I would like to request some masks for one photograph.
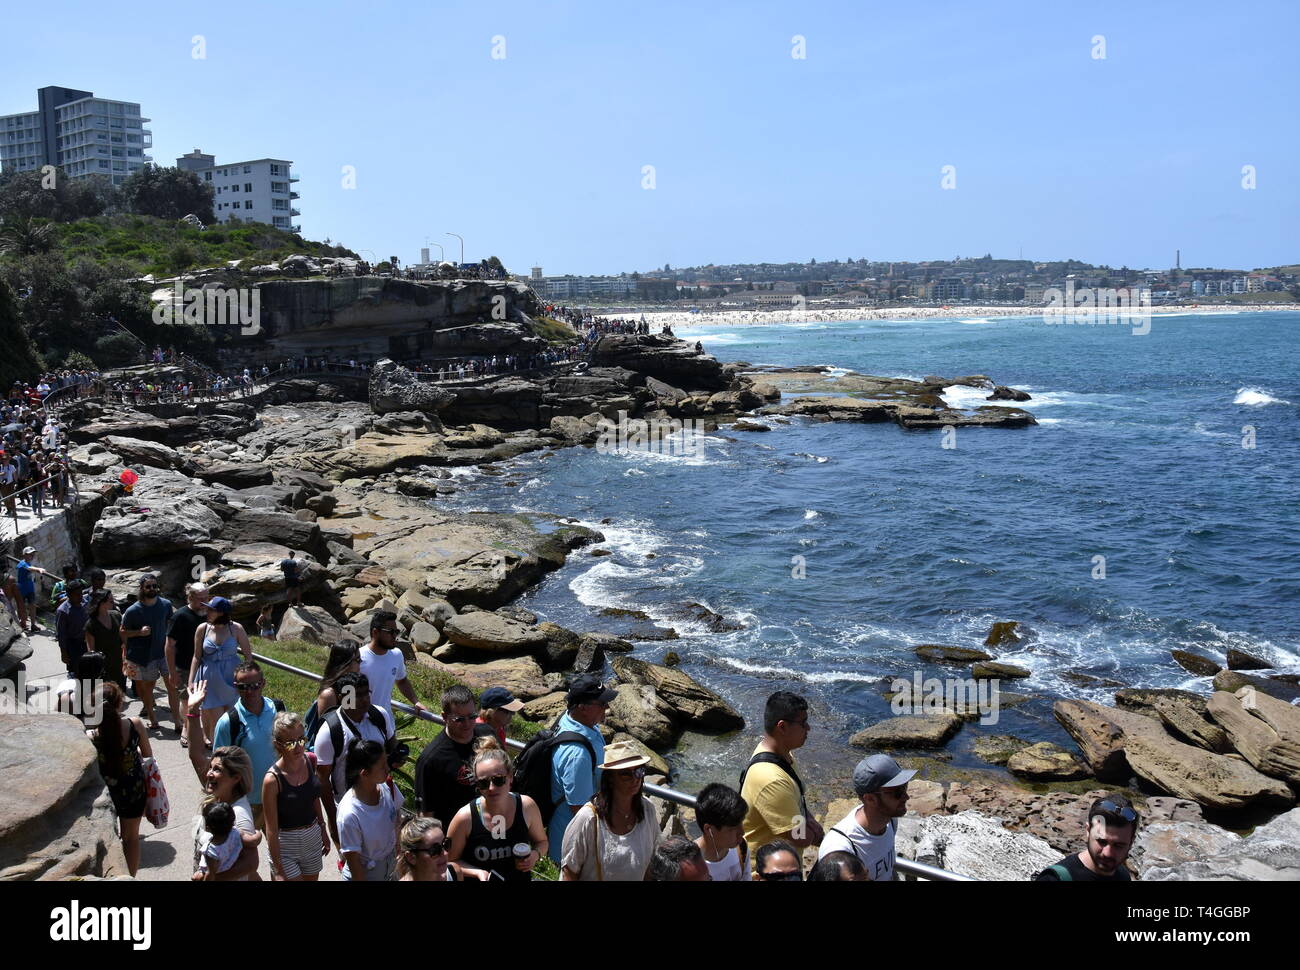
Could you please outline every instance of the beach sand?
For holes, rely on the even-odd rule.
[[[1003,306],[990,306],[859,308],[768,310],[743,311],[735,310],[694,313],[675,311],[636,311],[606,312],[601,315],[617,318],[639,320],[643,318],[649,323],[652,332],[658,332],[666,323],[676,331],[699,327],[727,327],[862,320],[890,320],[953,319],[974,321],[999,317],[1041,316],[1046,308],[1039,306]],[[1159,306],[1145,309],[1153,316],[1194,314],[1231,314],[1251,312],[1300,310],[1300,304],[1270,304],[1248,305]],[[1075,312],[1084,313],[1088,308],[1079,307]]]

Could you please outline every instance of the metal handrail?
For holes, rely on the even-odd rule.
[[[935,881],[973,882],[978,880],[919,862],[895,858],[895,869],[901,873]],[[643,782],[644,793],[693,809],[698,801],[694,796],[663,786]],[[281,670],[316,681],[323,680],[321,676],[272,658],[253,653],[255,660]],[[428,711],[419,711],[403,702],[389,701],[394,708],[445,727],[445,722],[440,716]],[[506,738],[508,748],[522,750],[526,747],[525,743],[513,738]]]
[[[12,500],[15,513],[11,516],[0,514],[0,524],[7,525],[8,521],[12,519],[14,531],[14,538],[21,534],[17,512],[19,505],[19,497],[37,488],[48,488],[48,483],[43,483],[29,485],[8,495],[0,496],[0,504],[8,505]],[[75,476],[69,467],[69,484],[74,495],[80,498],[80,492],[75,481]],[[56,510],[61,511],[68,506],[59,506]]]

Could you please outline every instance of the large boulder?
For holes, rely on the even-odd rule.
[[[926,644],[915,647],[915,653],[923,659],[944,663],[963,665],[978,662],[986,662],[994,659],[991,655],[982,650],[944,645]]]
[[[744,718],[715,692],[703,686],[679,669],[650,663],[626,656],[613,658],[611,664],[620,681],[630,684],[651,686],[658,696],[676,711],[679,717],[693,728],[704,731],[724,732],[744,728]]]
[[[548,725],[554,722],[559,716],[567,711],[566,691],[555,691],[527,701],[519,714],[527,720],[541,723]]]
[[[1016,776],[1032,780],[1046,780],[1065,781],[1082,779],[1089,776],[1088,768],[1073,754],[1049,742],[1041,742],[1029,746],[1012,754],[1006,763],[1007,769]]]
[[[721,365],[714,357],[696,351],[692,343],[664,335],[610,334],[600,338],[591,351],[591,365],[622,367],[657,379],[674,387],[720,391],[728,389],[731,382]]]
[[[484,611],[475,611],[454,616],[445,622],[443,631],[449,641],[460,646],[495,654],[511,654],[528,653],[544,646],[548,640],[545,632],[496,613]]]
[[[510,690],[515,697],[526,702],[550,693],[544,681],[540,665],[531,657],[515,657],[495,660],[483,663],[451,663],[443,664],[433,661],[428,665],[433,666],[469,687],[477,693],[493,686],[502,686]]]
[[[1219,663],[1202,655],[1179,649],[1173,649],[1170,654],[1174,660],[1187,671],[1198,676],[1215,676],[1222,667]]]
[[[329,551],[319,525],[313,522],[304,521],[283,512],[265,509],[247,508],[236,510],[221,532],[221,537],[238,545],[254,543],[275,543],[296,551],[305,551],[322,563],[329,561]]]
[[[1214,854],[1197,861],[1179,863],[1169,866],[1152,866],[1142,871],[1142,878],[1146,881],[1300,881],[1300,808],[1295,808],[1257,828],[1247,837],[1231,843]]]
[[[1260,772],[1289,782],[1300,788],[1300,709],[1246,687],[1234,694],[1218,691],[1210,698],[1207,705],[1209,712],[1230,738],[1233,747]],[[1263,712],[1267,704],[1267,717]]]
[[[1154,867],[1168,867],[1204,859],[1228,850],[1241,841],[1241,837],[1219,826],[1203,821],[1171,821],[1161,820],[1142,824],[1130,852],[1129,863],[1138,873],[1140,878],[1146,879],[1146,871]]]
[[[116,435],[108,435],[103,438],[103,445],[116,454],[128,465],[143,466],[167,469],[189,473],[194,471],[195,465],[192,459],[166,444]]]
[[[1125,744],[1127,735],[1146,734],[1158,737],[1167,736],[1160,722],[1150,717],[1110,708],[1088,701],[1065,699],[1054,702],[1053,714],[1079,746],[1085,760],[1094,775],[1104,781],[1125,782],[1131,774],[1125,754]]]
[[[1024,881],[1059,861],[1060,853],[1045,841],[1029,833],[1008,831],[997,819],[969,811],[951,815],[906,816],[899,821],[896,842],[897,857],[940,867],[983,881],[999,880]]]
[[[1224,669],[1215,676],[1213,684],[1215,690],[1235,693],[1242,688],[1249,686],[1262,693],[1290,703],[1300,700],[1300,686],[1289,682],[1251,675]]]
[[[1268,808],[1287,807],[1295,803],[1295,795],[1284,782],[1263,774],[1244,762],[1181,743],[1170,737],[1145,734],[1126,734],[1125,752],[1132,771],[1146,781],[1176,796],[1193,800],[1208,808],[1231,810],[1257,805]]]
[[[340,624],[322,608],[311,606],[298,606],[287,609],[282,618],[276,636],[277,641],[302,640],[327,647],[341,640],[359,640],[351,632]]]
[[[142,499],[128,498],[106,509],[92,530],[91,549],[95,562],[103,566],[134,563],[185,551],[214,540],[223,529],[222,519],[200,500],[181,498],[150,500],[147,506],[134,504]]]
[[[943,746],[959,730],[962,719],[952,712],[944,710],[920,716],[904,716],[888,718],[856,733],[851,737],[849,743],[854,746],[871,750]]]
[[[254,462],[215,462],[197,469],[194,476],[205,482],[225,485],[235,489],[244,489],[262,485],[270,485],[273,480],[273,472],[271,466]]]
[[[256,614],[264,605],[284,603],[287,599],[284,576],[278,564],[289,555],[286,547],[269,542],[243,544],[223,554],[218,568],[203,575],[212,595],[231,599],[234,615],[241,618]],[[300,576],[304,593],[311,593],[320,588],[325,581],[326,570],[316,560],[299,556]]]
[[[672,747],[678,734],[674,721],[675,710],[659,698],[652,687],[622,683],[615,688],[617,696],[610,704],[605,722],[616,732],[626,732],[656,750],[665,750]]]
[[[116,815],[99,771],[95,750],[78,719],[59,714],[0,713],[0,823],[0,882],[27,880],[65,880],[80,877],[125,877],[129,874],[116,831]]]

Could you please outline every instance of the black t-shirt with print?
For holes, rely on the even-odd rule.
[[[415,795],[420,811],[431,814],[448,827],[455,813],[475,797],[474,776],[468,764],[473,752],[473,740],[467,744],[456,744],[445,731],[424,748],[417,761],[415,775]],[[487,735],[495,736],[495,730],[489,725],[475,723],[474,728],[474,739]]]
[[[1071,881],[1131,881],[1131,877],[1127,869],[1121,865],[1112,876],[1103,876],[1095,873],[1089,869],[1081,862],[1077,852],[1061,860],[1057,864],[1067,869],[1071,877]],[[1063,881],[1060,876],[1053,868],[1049,867],[1041,872],[1035,877],[1035,881]]]

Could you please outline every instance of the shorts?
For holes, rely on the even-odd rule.
[[[162,672],[160,663],[156,659],[144,664],[138,664],[128,659],[122,663],[126,679],[137,682],[154,682],[161,678]]]
[[[34,591],[30,593],[24,592],[19,592],[25,604],[34,608],[36,601],[36,594]]]
[[[280,854],[283,870],[283,875],[288,879],[319,874],[323,867],[322,843],[320,826],[315,824],[303,828],[279,831]]]
[[[365,881],[377,882],[382,881],[396,881],[396,863],[395,854],[391,854],[387,857],[379,860],[374,860],[374,864],[368,867],[366,872]],[[345,864],[342,870],[343,881],[352,881],[349,866]]]

